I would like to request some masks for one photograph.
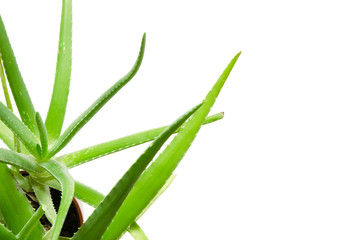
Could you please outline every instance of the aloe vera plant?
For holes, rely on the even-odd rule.
[[[127,230],[136,239],[148,239],[136,221],[167,187],[174,177],[173,172],[189,148],[201,126],[223,118],[223,113],[208,116],[209,112],[238,58],[240,53],[233,58],[203,101],[189,110],[168,126],[156,128],[123,137],[63,155],[57,155],[95,114],[124,86],[135,76],[141,65],[145,51],[146,35],[143,35],[138,55],[131,70],[117,81],[63,131],[63,125],[70,85],[72,54],[72,0],[63,0],[56,72],[52,96],[45,122],[33,105],[19,69],[1,15],[0,19],[0,73],[6,104],[0,102],[0,137],[8,149],[0,148],[0,239],[8,240],[25,239],[35,240],[46,239],[70,239],[60,235],[70,205],[74,196],[96,209],[71,239],[76,240],[111,240],[121,238]],[[68,170],[77,166],[109,154],[147,142],[151,142],[149,146],[120,179],[106,197],[88,186],[73,179]],[[49,188],[57,189],[62,192],[59,209],[55,210]],[[24,192],[34,192],[39,202],[39,209],[33,209]],[[53,226],[47,231],[43,228],[39,220],[44,214]],[[155,157],[167,140],[174,135],[176,135],[159,155]],[[24,170],[30,174],[25,178],[18,172]],[[16,105],[11,104],[11,94]],[[17,109],[20,118],[15,114]],[[11,92],[6,88],[9,84]]]

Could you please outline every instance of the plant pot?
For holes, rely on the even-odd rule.
[[[71,204],[60,235],[66,237],[71,237],[77,232],[79,228],[83,223],[83,216],[80,205],[77,199],[73,197],[73,200]],[[61,191],[51,188],[50,187],[50,191],[54,206],[55,210],[58,211],[60,203],[61,197]],[[34,192],[26,192],[27,197],[34,209],[38,209],[39,205],[36,197]],[[49,230],[52,225],[44,214],[40,220],[45,230]],[[20,171],[23,177],[30,175],[26,171]]]

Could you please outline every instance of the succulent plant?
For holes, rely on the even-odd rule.
[[[50,106],[44,122],[34,107],[20,72],[1,17],[0,18],[0,75],[7,104],[0,103],[0,137],[8,149],[0,148],[0,238],[5,240],[26,239],[34,240],[43,239],[69,239],[60,235],[68,210],[74,196],[96,209],[71,239],[76,240],[109,240],[121,238],[125,232],[129,231],[135,239],[148,239],[136,221],[168,186],[174,177],[173,172],[189,148],[201,126],[223,118],[223,114],[219,113],[208,117],[209,112],[240,54],[234,57],[203,101],[189,110],[168,126],[156,128],[113,140],[63,155],[58,156],[59,151],[63,149],[92,117],[124,86],[134,77],[141,65],[145,51],[146,37],[144,33],[138,56],[132,69],[105,92],[64,130],[62,129],[66,110],[71,74],[72,52],[72,0],[63,0],[59,43],[56,73]],[[105,196],[88,186],[73,179],[68,170],[79,165],[106,155],[147,142],[151,142],[149,146],[120,179],[110,192]],[[49,188],[57,189],[62,192],[59,210],[55,210]],[[34,192],[40,206],[36,211],[25,196],[27,192]],[[53,226],[47,232],[42,226],[39,220],[44,214]],[[165,143],[172,135],[176,135],[160,154],[155,157]],[[30,176],[24,177],[20,174],[20,170],[26,170]],[[16,108],[12,107],[10,92],[15,102]],[[6,90],[9,83],[11,91]]]

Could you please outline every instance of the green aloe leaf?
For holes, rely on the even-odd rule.
[[[148,238],[144,232],[139,225],[135,222],[133,222],[129,228],[128,231],[132,236],[135,240],[148,240]]]
[[[42,119],[39,113],[37,111],[36,114],[36,119],[37,127],[39,131],[40,138],[41,144],[41,153],[40,155],[42,159],[46,154],[48,150],[48,136],[46,128]]]
[[[10,129],[1,121],[0,122],[0,138],[5,144],[9,149],[14,150],[14,135]]]
[[[54,140],[60,135],[64,120],[69,92],[69,88],[71,76],[72,54],[72,0],[63,0],[61,20],[57,61],[56,72],[52,96],[46,120],[46,127],[48,131],[50,141]]]
[[[35,156],[39,156],[38,155],[37,145],[39,145],[38,140],[34,134],[12,113],[4,104],[0,102],[0,119],[20,140],[25,146],[29,151],[29,152]],[[34,115],[34,119],[35,121],[35,117]]]
[[[0,148],[0,162],[4,163],[9,164],[18,168],[21,169],[25,170],[29,172],[40,173],[44,173],[44,171],[36,162],[35,158],[31,156],[27,155],[26,155],[5,149]]]
[[[141,132],[124,137],[113,140],[86,148],[75,152],[64,155],[56,158],[56,160],[65,164],[68,168],[72,168],[79,165],[116,152],[135,146],[154,140],[161,132],[167,128],[167,126],[157,128]],[[219,113],[213,115],[206,118],[203,124],[208,124],[223,118],[223,113]],[[178,129],[176,132],[180,131]]]
[[[4,125],[1,121],[0,128],[0,137],[10,149],[14,149],[18,152],[21,152],[21,144],[18,138],[14,138],[14,136],[10,137],[10,138],[5,135],[8,134],[9,134],[9,129],[4,128]],[[7,86],[3,67],[1,58],[0,60],[0,76],[2,84],[4,95],[6,102],[6,106],[11,110],[9,111],[13,112],[13,108],[11,102],[10,97]],[[1,57],[1,50],[0,52],[0,59]],[[10,139],[12,142],[11,144],[9,141]],[[4,131],[5,131],[5,133],[1,132]]]
[[[14,234],[4,226],[0,223],[0,239],[5,240],[18,240]]]
[[[0,211],[5,221],[7,228],[15,234],[19,233],[23,227],[33,215],[34,211],[32,207],[28,201],[23,193],[19,192],[17,188],[16,183],[12,177],[10,172],[6,164],[0,164],[0,203]],[[36,223],[34,229],[30,235],[31,239],[40,239],[43,234],[43,229],[40,223]]]
[[[45,212],[45,215],[52,225],[55,223],[57,215],[52,199],[49,187],[45,185],[39,183],[34,180],[31,180],[31,183],[32,187],[40,205]]]
[[[209,112],[240,54],[239,52],[232,60],[221,75],[216,83],[205,98],[204,103],[201,107],[191,118],[173,140],[158,157],[152,163],[142,175],[117,213],[112,222],[108,227],[102,238],[104,240],[112,240],[117,239],[124,234],[130,224],[132,224],[138,216],[148,205],[165,183],[179,163],[190,146],[200,128],[202,123]]]
[[[14,179],[17,183],[21,189],[27,192],[32,192],[33,190],[31,185],[30,182],[29,178],[23,177],[23,176],[19,171],[20,168],[18,167],[12,167],[14,168],[9,168]]]
[[[74,121],[56,141],[52,147],[48,155],[49,158],[53,156],[68,144],[69,142],[82,127],[103,107],[114,95],[134,77],[138,70],[142,62],[145,48],[146,35],[144,33],[138,57],[132,69],[122,78],[118,81],[104,93],[82,114]]]
[[[61,231],[64,222],[73,198],[74,194],[74,181],[69,173],[67,168],[62,164],[54,160],[49,160],[49,161],[41,163],[40,164],[43,168],[49,172],[60,184],[62,193],[61,200],[56,220],[53,226],[52,231],[51,240],[57,240]]]
[[[3,68],[1,51],[0,52],[0,77],[4,94],[4,95],[6,102],[7,107],[12,111],[13,111],[8,90],[6,82],[6,80],[4,72],[4,68]]]
[[[30,239],[28,238],[30,234],[36,225],[37,224],[44,213],[44,211],[41,206],[37,210],[25,225],[20,232],[16,236],[18,239],[25,240],[27,239],[32,240],[30,237]]]
[[[83,239],[92,240],[99,240],[110,223],[126,197],[142,173],[162,146],[172,134],[174,132],[202,105],[198,105],[189,111],[178,119],[159,135],[155,140],[128,170],[92,214],[84,224],[73,237],[73,240],[79,240]]]
[[[3,62],[7,77],[14,99],[20,114],[21,118],[24,123],[33,133],[37,134],[36,128],[35,117],[35,111],[29,94],[27,90],[24,82],[18,67],[15,56],[13,51],[1,16],[0,17],[0,51],[2,55]]]
[[[75,181],[75,197],[86,203],[95,208],[99,206],[99,204],[103,201],[105,196],[96,190],[84,184],[77,181]]]
[[[0,137],[3,141],[9,148],[10,149],[14,149],[14,143],[15,145],[13,133],[1,122],[0,123]],[[7,86],[4,70],[2,63],[1,54],[1,50],[0,53],[0,77],[4,94],[4,95],[6,102],[6,106],[11,110],[9,111],[13,111],[12,105],[11,102],[10,97]]]

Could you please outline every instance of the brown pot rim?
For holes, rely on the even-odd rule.
[[[80,224],[79,224],[80,226],[79,227],[83,225],[84,221],[82,208],[81,208],[80,204],[81,204],[79,199],[78,201],[78,199],[74,197],[73,200],[73,202],[76,208],[78,215],[78,219]]]

